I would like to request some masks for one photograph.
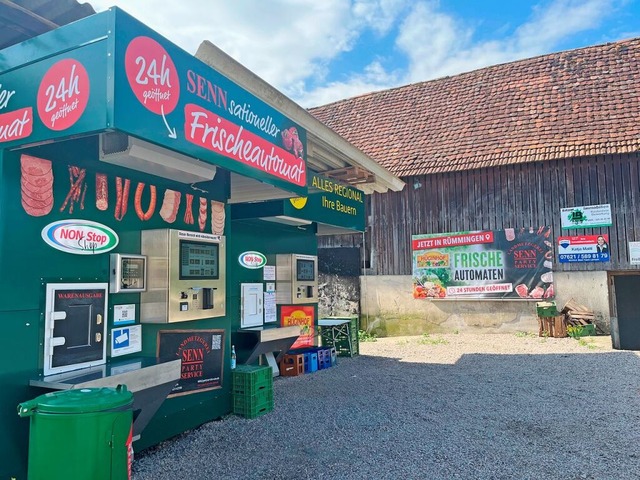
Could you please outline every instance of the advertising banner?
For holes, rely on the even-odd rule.
[[[222,387],[222,381],[224,361],[224,337],[225,331],[221,329],[214,329],[210,330],[162,330],[158,332],[157,351],[157,357],[162,361],[169,361],[181,358],[181,378],[171,391],[168,397],[190,394],[215,389]]]
[[[551,227],[542,226],[529,228],[416,235],[412,236],[413,298],[446,299],[537,299],[554,297],[554,289],[552,269],[553,245],[549,240]]]
[[[612,226],[612,216],[610,204],[602,204],[600,205],[580,206],[561,209],[561,221],[562,229],[570,229],[587,228],[608,226]]]
[[[587,262],[610,262],[609,241],[608,235],[603,235],[568,236],[558,237],[558,257],[560,263]]]
[[[20,68],[11,69],[0,74],[0,147],[8,148],[18,144],[30,144],[108,128],[106,94],[107,64],[103,59],[107,58],[107,42],[95,42],[88,45],[81,46],[26,64]]]
[[[300,327],[300,335],[291,348],[293,349],[314,346],[314,337],[315,311],[313,306],[281,306],[281,326],[283,327],[296,325]]]
[[[307,138],[305,129],[253,94],[208,65],[179,48],[135,19],[116,9],[115,68],[114,94],[115,98],[115,128],[229,170],[302,195],[307,194]]]

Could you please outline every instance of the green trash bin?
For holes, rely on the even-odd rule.
[[[115,388],[82,388],[48,393],[18,405],[18,414],[22,417],[30,417],[28,476],[29,480],[80,479],[130,479],[132,452],[133,394],[122,384]]]

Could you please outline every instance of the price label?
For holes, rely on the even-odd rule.
[[[45,74],[39,86],[37,97],[37,107],[39,116],[42,122],[47,128],[57,131],[66,130],[77,122],[82,115],[87,105],[89,96],[90,86],[89,78],[86,70],[80,62],[74,59],[64,59],[54,64]]]

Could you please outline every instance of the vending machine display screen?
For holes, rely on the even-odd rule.
[[[298,281],[315,281],[315,264],[314,260],[298,259],[296,261],[296,272],[297,270],[296,279]]]
[[[180,242],[180,273],[179,277],[181,280],[188,279],[219,279],[219,244],[182,240]]]

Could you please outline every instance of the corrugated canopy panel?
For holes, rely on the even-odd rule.
[[[87,3],[80,3],[74,0],[0,0],[0,50],[28,39],[95,13],[93,7]]]

